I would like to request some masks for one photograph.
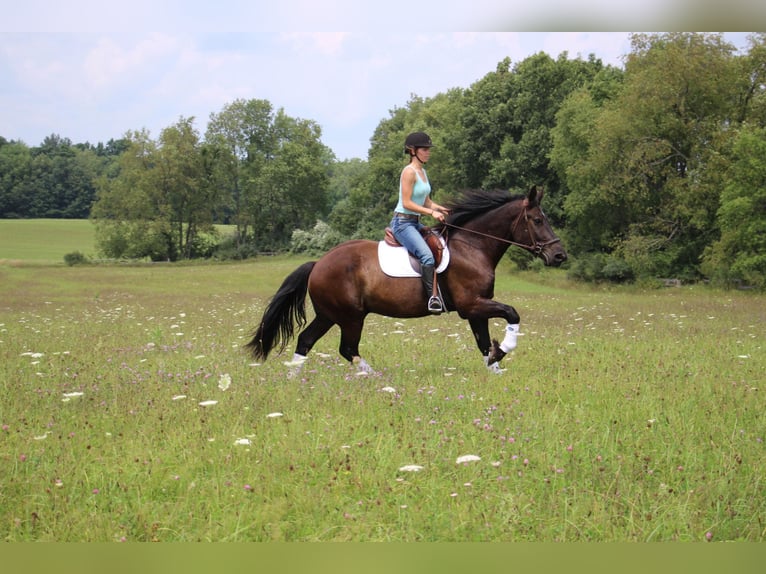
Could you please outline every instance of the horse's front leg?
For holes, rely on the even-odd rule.
[[[520,317],[514,307],[489,299],[485,299],[476,302],[466,314],[479,350],[484,357],[486,365],[495,372],[500,372],[499,363],[517,344],[517,337],[519,330]],[[488,319],[493,317],[504,318],[507,322],[504,338],[502,342],[490,338],[488,324]]]

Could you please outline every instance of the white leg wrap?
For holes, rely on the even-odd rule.
[[[507,353],[514,349],[517,345],[517,336],[519,333],[519,324],[508,324],[506,327],[506,332],[505,336],[503,340],[499,346],[503,352]]]
[[[288,367],[288,378],[292,378],[296,376],[301,372],[303,365],[307,358],[308,357],[295,353],[293,357],[292,361],[287,361],[282,364]]]
[[[376,371],[366,362],[366,360],[360,357],[354,357],[353,362],[357,369],[357,375],[363,375],[372,374]]]

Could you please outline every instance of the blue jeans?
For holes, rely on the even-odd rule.
[[[392,219],[390,225],[395,237],[400,244],[407,248],[410,253],[419,259],[421,265],[435,265],[435,261],[432,253],[426,242],[421,235],[420,230],[425,227],[419,219],[398,217],[395,215]]]

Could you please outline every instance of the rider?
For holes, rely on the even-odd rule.
[[[438,314],[444,311],[444,304],[438,296],[433,296],[433,289],[435,258],[419,230],[425,227],[420,220],[421,215],[429,215],[443,223],[449,210],[433,201],[430,197],[431,187],[424,168],[430,157],[432,142],[430,137],[425,132],[412,132],[405,138],[404,153],[409,156],[410,161],[403,169],[400,176],[399,199],[390,226],[398,242],[420,260],[422,282],[429,298],[427,307],[429,312]]]

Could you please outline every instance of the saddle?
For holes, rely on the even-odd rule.
[[[423,227],[420,232],[430,249],[435,259],[435,267],[438,268],[442,261],[444,246],[438,234],[431,227]],[[388,245],[394,247],[403,247],[396,239],[390,227],[386,227],[384,241]],[[413,266],[416,270],[420,270],[420,264],[417,258],[410,254],[410,258],[413,262]]]

